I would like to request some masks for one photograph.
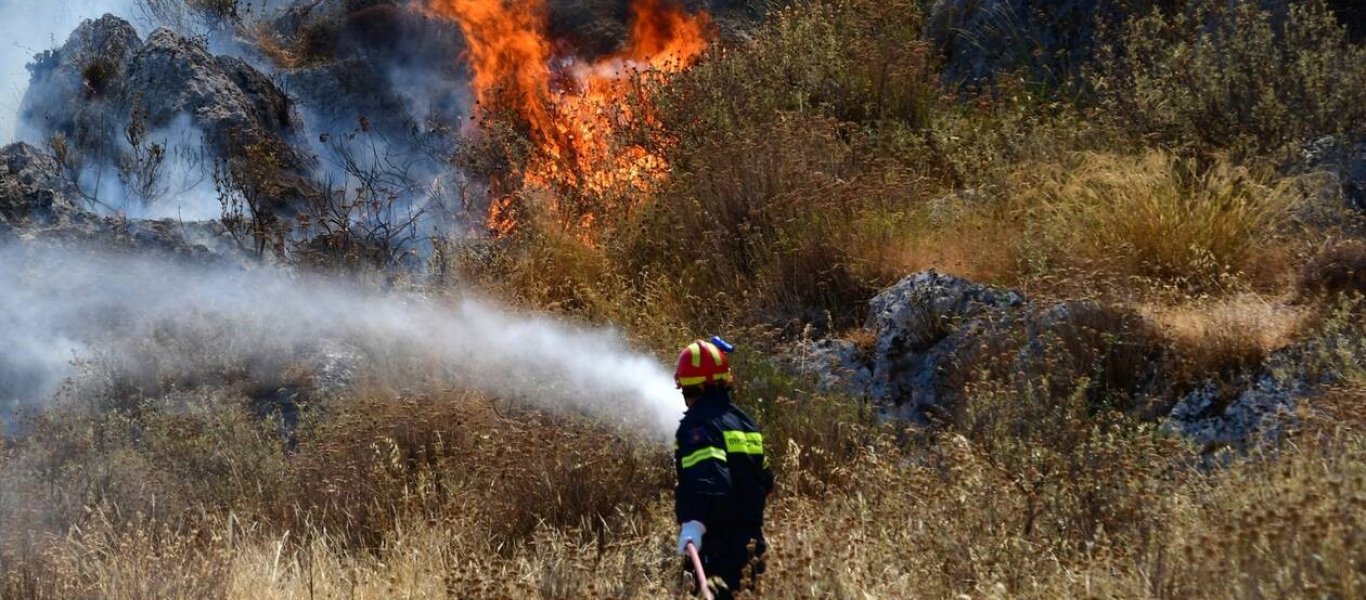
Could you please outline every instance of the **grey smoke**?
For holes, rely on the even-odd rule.
[[[411,294],[371,292],[346,282],[302,276],[268,268],[193,265],[165,260],[11,244],[0,248],[0,405],[51,403],[62,384],[80,376],[78,364],[92,360],[132,378],[152,366],[159,381],[169,377],[187,386],[199,380],[209,385],[225,370],[238,369],[264,377],[334,348],[348,348],[366,368],[418,374],[458,389],[471,389],[564,413],[587,414],[642,430],[665,440],[683,411],[670,375],[655,357],[632,350],[614,330],[577,327],[545,316],[515,314],[474,299],[439,301]]]

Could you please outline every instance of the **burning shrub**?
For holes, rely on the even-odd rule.
[[[543,0],[523,0],[509,4],[471,0],[432,0],[428,6],[433,13],[455,20],[467,40],[474,95],[478,103],[476,114],[490,131],[509,130],[523,133],[531,147],[524,163],[512,165],[514,172],[494,174],[495,207],[520,190],[547,191],[544,210],[555,215],[566,231],[575,231],[589,243],[596,238],[603,222],[614,222],[619,214],[631,212],[640,194],[648,193],[667,172],[667,166],[649,143],[622,134],[651,120],[653,111],[642,83],[688,67],[703,55],[713,32],[707,13],[690,14],[673,0],[636,0],[631,3],[630,34],[618,51],[591,61],[564,53],[549,36],[547,9]],[[495,232],[513,231],[519,224],[506,222],[506,212],[494,211],[489,226]]]

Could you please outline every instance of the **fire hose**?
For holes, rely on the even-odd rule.
[[[699,554],[694,543],[689,541],[686,546],[686,551],[692,563],[697,580],[698,588],[705,600],[713,600],[714,598],[707,584],[707,580]]]

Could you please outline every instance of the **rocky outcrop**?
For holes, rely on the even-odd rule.
[[[127,160],[129,131],[156,131],[184,118],[202,133],[203,145],[218,161],[232,158],[274,162],[280,175],[277,207],[310,193],[311,158],[294,147],[295,125],[290,98],[267,77],[240,59],[213,55],[201,43],[164,28],[153,32],[144,43],[126,21],[108,14],[103,18],[83,23],[61,48],[41,55],[32,68],[32,80],[20,113],[28,137],[47,140],[60,134],[70,153],[88,163],[113,165]]]
[[[240,59],[214,56],[199,44],[167,29],[159,29],[151,34],[142,49],[133,55],[127,66],[126,89],[121,91],[129,103],[146,111],[153,127],[166,125],[177,115],[187,115],[206,133],[206,141],[222,156],[229,156],[237,147],[258,143],[270,142],[283,147],[293,125],[289,98],[265,76]],[[296,169],[301,167],[298,157],[286,156],[284,160],[293,161]]]
[[[33,80],[21,106],[21,127],[30,132],[28,136],[45,139],[51,134],[59,132],[75,139],[78,133],[95,129],[100,118],[108,115],[123,91],[129,64],[143,44],[137,33],[129,23],[111,14],[98,19],[82,22],[61,48],[38,55],[30,68]]]
[[[868,394],[885,406],[896,407],[898,414],[922,422],[926,414],[952,404],[952,392],[942,385],[941,374],[972,338],[980,334],[988,321],[1010,319],[1026,302],[1018,293],[994,289],[951,276],[930,271],[911,276],[876,296],[871,302],[867,326],[875,335]]]
[[[34,245],[71,245],[117,251],[179,257],[202,261],[231,261],[240,258],[240,251],[222,226],[216,223],[184,223],[171,221],[137,220],[98,216],[82,207],[79,194],[67,181],[53,158],[26,144],[14,144],[0,149],[0,242],[21,242]]]
[[[59,227],[90,220],[92,215],[81,209],[66,183],[62,179],[56,161],[28,144],[14,144],[0,150],[0,230],[7,230],[12,233],[22,230],[43,227]]]
[[[391,143],[400,144],[416,130],[434,127],[459,128],[472,105],[466,91],[467,74],[459,58],[465,49],[456,24],[422,13],[407,3],[378,0],[318,0],[296,4],[273,21],[273,30],[283,44],[298,49],[298,65],[281,72],[306,113],[315,132],[342,135],[358,129],[375,129]]]
[[[1323,374],[1311,375],[1312,355],[1359,355],[1361,340],[1317,340],[1273,354],[1259,369],[1234,381],[1211,381],[1175,400],[1170,374],[1171,354],[1161,336],[1146,319],[1130,311],[1086,301],[1035,304],[1016,292],[998,289],[931,271],[912,275],[872,299],[867,327],[852,340],[831,339],[808,343],[795,355],[796,368],[815,377],[823,389],[869,399],[886,417],[919,424],[953,423],[961,417],[968,390],[977,381],[989,381],[1020,391],[1054,397],[1082,392],[1090,405],[1117,408],[1139,417],[1161,422],[1164,430],[1182,435],[1201,448],[1244,447],[1280,438],[1296,427],[1302,400],[1324,385]],[[1348,353],[1341,350],[1341,344],[1356,344]]]

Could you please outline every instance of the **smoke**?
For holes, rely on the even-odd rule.
[[[0,145],[16,141],[17,119],[24,94],[28,87],[29,77],[26,67],[37,53],[61,46],[71,31],[85,19],[96,18],[106,13],[128,15],[136,13],[136,0],[0,0],[0,53]]]
[[[111,136],[111,150],[117,157],[96,157],[85,164],[77,165],[76,185],[89,200],[92,209],[107,216],[114,214],[133,219],[172,219],[180,221],[211,221],[222,217],[223,208],[213,176],[214,160],[204,138],[202,130],[195,126],[188,115],[182,114],[166,126],[147,132],[135,146],[122,136]]]
[[[514,314],[477,300],[439,301],[415,295],[369,291],[351,283],[297,275],[266,268],[247,270],[234,266],[209,266],[145,257],[118,256],[11,244],[0,248],[0,405],[41,405],[50,401],[63,385],[81,377],[81,364],[93,361],[106,369],[99,378],[117,378],[164,391],[202,385],[220,385],[233,376],[267,380],[291,369],[313,369],[318,377],[327,377],[326,361],[355,361],[357,369],[385,371],[413,382],[476,390],[558,412],[585,414],[666,439],[682,414],[682,405],[669,374],[654,357],[631,350],[616,331],[578,327],[543,316]]]

